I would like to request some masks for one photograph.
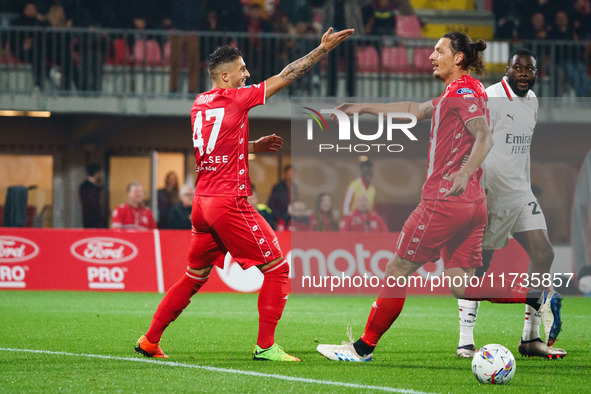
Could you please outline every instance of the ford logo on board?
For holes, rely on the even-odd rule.
[[[32,241],[24,238],[12,236],[0,236],[0,262],[5,263],[13,263],[25,261],[33,258],[39,254],[39,247]]]
[[[73,244],[70,249],[73,256],[81,260],[89,263],[112,264],[120,263],[128,261],[137,256],[138,250],[136,246],[127,241],[119,239],[106,237],[96,237],[83,239]]]

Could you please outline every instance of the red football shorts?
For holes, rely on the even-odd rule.
[[[247,201],[247,197],[194,196],[192,208],[192,232],[191,243],[188,260],[190,268],[199,269],[213,264],[223,269],[225,255],[228,251],[244,270],[245,269],[270,262],[282,256],[278,240],[273,230],[268,223]]]
[[[405,223],[396,245],[395,251],[400,258],[419,263],[433,262],[442,257],[445,268],[459,267],[464,268],[478,267],[482,265],[482,240],[487,217],[486,199],[470,203],[462,203],[439,200],[422,200],[418,207],[413,211]]]

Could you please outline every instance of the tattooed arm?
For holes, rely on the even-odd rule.
[[[344,30],[334,33],[332,28],[329,28],[327,32],[323,35],[320,45],[309,53],[301,58],[291,63],[284,68],[281,73],[270,78],[265,81],[266,85],[266,98],[269,98],[285,87],[291,84],[295,81],[300,78],[333,49],[353,34],[354,30],[350,29]]]
[[[408,102],[390,103],[344,103],[335,108],[344,112],[348,115],[353,115],[354,113],[378,115],[380,113],[397,112],[414,114],[418,121],[432,118],[433,107],[431,101],[421,103]],[[331,115],[331,119],[335,120],[337,116]]]

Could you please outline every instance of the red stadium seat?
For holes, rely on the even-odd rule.
[[[422,36],[421,27],[420,21],[418,17],[414,15],[404,16],[406,15],[396,15],[396,34],[398,37],[411,38],[419,38]]]
[[[379,58],[378,53],[375,47],[371,46],[360,46],[356,48],[357,60],[357,68],[359,72],[378,72],[379,68]]]
[[[408,57],[407,50],[404,46],[392,47],[387,47],[389,46],[383,48],[381,61],[382,67],[383,72],[410,72],[411,68],[408,62]]]
[[[422,47],[415,47],[413,55],[413,67],[415,72],[423,72],[425,73],[432,72],[432,64],[429,57],[433,51],[432,48]]]
[[[157,41],[153,40],[137,40],[134,45],[134,49],[133,51],[136,65],[159,66],[162,64],[162,54],[160,46]]]
[[[170,60],[171,46],[170,41],[167,41],[164,46],[163,51],[163,65],[169,66]]]
[[[0,64],[7,64],[20,63],[20,62],[17,58],[13,56],[10,46],[8,42],[7,41],[4,47],[5,48],[0,48]]]
[[[130,65],[130,49],[128,43],[123,38],[119,38],[112,41],[111,46],[111,54],[109,60],[109,64],[116,65]]]

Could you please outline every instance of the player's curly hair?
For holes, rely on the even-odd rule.
[[[511,62],[515,56],[529,56],[533,58],[537,63],[537,59],[538,60],[535,54],[531,51],[525,48],[519,48],[515,50],[509,55],[508,62],[509,66]]]
[[[216,74],[215,71],[220,65],[233,62],[242,56],[242,52],[238,49],[227,45],[216,48],[209,56],[208,63],[208,72],[209,76],[213,79]]]
[[[445,34],[442,38],[447,38],[451,40],[450,45],[453,55],[459,52],[463,53],[464,57],[460,65],[461,65],[463,69],[470,71],[479,76],[484,76],[488,74],[486,67],[482,58],[479,53],[485,50],[487,46],[485,41],[479,40],[475,42],[465,33],[458,31],[454,31]]]

